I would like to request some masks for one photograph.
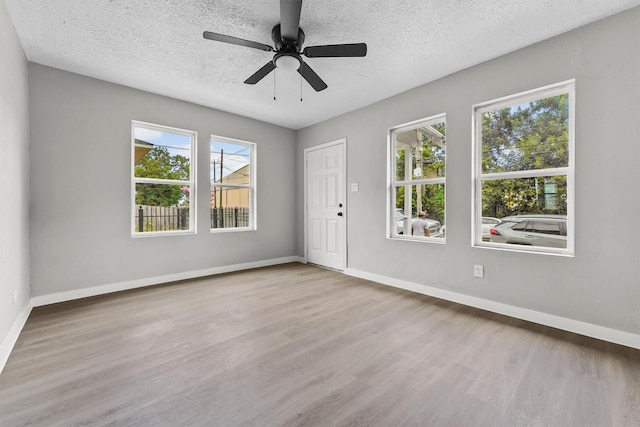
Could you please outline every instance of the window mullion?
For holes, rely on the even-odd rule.
[[[137,183],[159,184],[176,185],[193,185],[193,182],[190,180],[176,180],[162,179],[148,178],[134,177],[134,182]]]
[[[438,178],[432,178],[420,179],[404,181],[396,181],[392,184],[395,186],[414,185],[442,184],[446,183],[446,177],[440,177]]]
[[[222,187],[227,188],[251,188],[251,184],[240,184],[222,183],[211,183],[211,187],[222,188]]]
[[[480,181],[519,178],[528,178],[550,176],[559,176],[566,175],[570,172],[568,167],[564,167],[560,168],[544,169],[530,170],[526,170],[502,172],[483,174],[479,176]]]

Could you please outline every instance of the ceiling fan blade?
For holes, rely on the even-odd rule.
[[[273,51],[272,47],[268,45],[256,42],[238,38],[226,35],[205,31],[202,36],[207,39],[220,42],[237,45],[253,48],[259,49],[265,51]]]
[[[256,84],[272,71],[275,67],[273,61],[270,61],[266,64],[246,80],[243,82],[246,84]]]
[[[301,62],[300,68],[298,69],[298,73],[318,92],[323,90],[327,88],[326,84],[305,62]]]
[[[366,56],[367,50],[367,45],[364,43],[357,43],[353,44],[324,45],[316,46],[305,47],[302,54],[310,58],[333,57],[362,57]]]
[[[281,37],[289,41],[296,42],[298,37],[300,18],[302,4],[302,0],[280,0],[281,28]]]

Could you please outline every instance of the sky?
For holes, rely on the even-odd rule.
[[[191,160],[191,150],[190,146],[191,142],[191,138],[189,135],[171,132],[167,131],[163,131],[136,126],[134,135],[136,139],[151,143],[155,146],[161,146],[166,147],[171,155],[181,155]]]
[[[210,141],[210,165],[215,166],[215,169],[210,168],[210,178],[212,181],[220,179],[220,163],[222,154],[222,168],[223,176],[226,176],[249,164],[251,150],[250,146],[237,142],[233,142],[223,139],[225,138],[212,137]],[[151,143],[155,146],[159,146],[166,147],[171,155],[181,155],[191,160],[191,137],[187,134],[136,126],[134,135],[136,139]]]
[[[221,138],[212,137],[210,145],[211,158],[210,161],[216,168],[211,170],[210,178],[212,182],[220,180],[220,162],[222,154],[223,172],[223,176],[226,176],[249,164],[250,162],[250,154],[251,150],[249,145],[227,141]]]

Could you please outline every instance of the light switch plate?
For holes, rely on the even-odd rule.
[[[351,192],[358,192],[359,190],[359,184],[357,183],[352,183],[351,186]]]

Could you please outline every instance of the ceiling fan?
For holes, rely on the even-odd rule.
[[[346,57],[366,57],[367,47],[366,43],[309,46],[302,49],[305,38],[305,34],[299,26],[302,0],[280,0],[280,13],[281,23],[276,25],[272,30],[271,35],[275,47],[256,42],[207,31],[203,32],[203,37],[210,40],[253,48],[275,53],[274,58],[243,82],[247,84],[256,84],[276,68],[296,69],[301,76],[317,91],[321,91],[327,88],[326,84],[301,57],[302,54],[308,58]]]

